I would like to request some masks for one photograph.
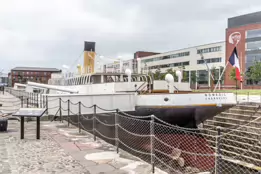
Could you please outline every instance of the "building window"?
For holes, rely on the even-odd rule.
[[[208,83],[208,75],[209,75],[208,71],[204,70],[199,70],[198,73],[198,84],[205,85],[209,84]]]
[[[205,53],[216,52],[221,51],[221,46],[217,46],[217,47],[206,48],[197,50],[197,54]]]
[[[141,63],[145,63],[150,62],[164,60],[174,58],[189,56],[190,54],[190,53],[188,50],[187,52],[183,52],[167,55],[154,58],[141,60]]]
[[[169,64],[158,65],[154,66],[150,66],[149,69],[153,69],[164,68],[174,67],[185,66],[189,65],[191,63],[188,61],[186,62],[181,62]]]
[[[252,51],[261,50],[261,40],[259,41],[248,42],[246,45],[247,49],[246,47],[246,51]]]
[[[255,30],[248,30],[247,33],[247,38],[252,38],[261,37],[261,29],[257,29]]]
[[[206,62],[207,63],[215,63],[222,62],[222,58],[209,58],[211,59],[198,60],[197,59],[197,64],[203,64]],[[203,61],[205,60],[205,62]]]

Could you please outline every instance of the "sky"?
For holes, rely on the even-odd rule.
[[[225,30],[227,26],[227,18],[253,12],[260,11],[261,7],[261,0],[159,0],[41,0],[0,0],[0,71],[8,72],[12,68],[19,66],[27,66],[50,67],[62,69],[63,64],[74,68],[76,63],[82,63],[83,59],[81,54],[83,50],[84,41],[92,41],[96,42],[96,51],[98,56],[103,56],[102,61],[106,63],[118,58],[119,56],[123,59],[132,59],[135,52],[140,51],[165,52],[177,49],[225,40]]]

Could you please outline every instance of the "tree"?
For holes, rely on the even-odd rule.
[[[246,74],[247,77],[252,80],[253,80],[257,85],[260,80],[261,82],[261,62],[257,61],[255,61],[253,65],[253,66],[250,67],[249,70]]]
[[[235,81],[236,83],[236,88],[238,88],[238,84],[237,83],[238,79],[236,77],[236,70],[234,67],[230,73],[230,79]],[[242,76],[245,74],[243,73],[239,74]]]
[[[154,80],[161,80],[162,78],[162,74],[160,68],[157,68],[157,69],[154,74]]]
[[[196,84],[197,80],[198,82],[198,78],[196,72],[197,71],[191,71],[191,84]]]
[[[183,71],[183,75],[182,82],[189,82],[189,72],[187,71]]]

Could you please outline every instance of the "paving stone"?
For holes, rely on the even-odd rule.
[[[110,172],[115,170],[115,168],[110,165],[106,164],[100,164],[98,165],[87,167],[87,170],[90,171],[91,174],[100,174],[102,172]]]

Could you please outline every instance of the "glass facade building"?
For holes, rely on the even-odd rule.
[[[261,61],[261,12],[252,13],[244,15],[231,18],[228,19],[228,27],[226,30],[226,60],[227,62],[234,48],[236,47],[238,52],[240,67],[241,69],[243,82],[242,87],[244,89],[251,88],[261,88],[261,83],[254,83],[247,74],[248,74],[250,68],[254,63],[256,61]],[[236,82],[230,78],[230,73],[233,68],[232,66],[228,66],[226,70],[225,79],[225,85],[231,85],[235,86]]]

